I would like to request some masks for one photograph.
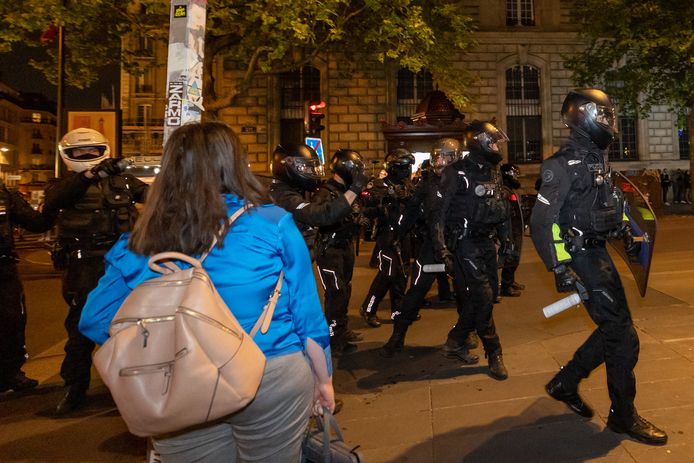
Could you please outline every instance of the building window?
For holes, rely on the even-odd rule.
[[[152,69],[144,69],[141,74],[137,75],[136,78],[135,93],[153,93],[152,78]]]
[[[31,154],[42,154],[42,151],[39,143],[33,143],[32,146]]]
[[[152,111],[152,104],[142,104],[137,106],[137,118],[135,121],[135,125],[148,127],[151,123]]]
[[[682,128],[678,128],[678,138],[679,152],[679,156],[681,160],[689,160],[691,155],[689,137],[689,131],[687,126]]]
[[[542,161],[542,121],[540,95],[540,74],[538,69],[527,65],[522,66],[515,66],[506,70],[506,89],[507,127],[510,140],[508,144],[508,157],[510,163],[530,163]]]
[[[398,71],[397,84],[397,121],[400,121],[412,124],[411,118],[414,114],[418,105],[424,97],[433,91],[433,78],[431,73],[425,69],[416,73],[404,68]]]
[[[637,118],[630,115],[618,116],[618,124],[619,132],[618,136],[610,145],[608,149],[608,159],[611,161],[633,161],[638,160],[637,143]]]
[[[304,119],[306,103],[310,101],[315,102],[320,102],[320,70],[310,66],[306,66],[298,70],[279,74],[280,100],[280,143],[303,143],[305,135]]]
[[[32,132],[32,139],[43,139],[42,134],[40,129],[33,129]]]
[[[34,112],[33,114],[32,112],[31,118],[33,123],[40,123],[42,122],[42,118],[41,113]]]
[[[506,0],[506,26],[534,26],[535,24],[533,0]]]

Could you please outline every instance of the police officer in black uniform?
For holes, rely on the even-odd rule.
[[[515,274],[520,262],[520,251],[522,247],[523,233],[523,222],[519,199],[515,191],[522,187],[518,179],[520,175],[520,170],[515,164],[507,163],[500,167],[505,196],[510,206],[512,250],[507,255],[505,259],[500,259],[501,272],[500,291],[500,296],[513,297],[519,297],[525,286],[515,281]]]
[[[639,340],[633,325],[624,290],[618,274],[605,246],[607,238],[623,237],[628,254],[637,249],[628,228],[623,225],[623,199],[619,190],[612,184],[605,152],[617,131],[617,115],[608,95],[599,89],[579,89],[569,92],[561,109],[563,121],[571,130],[569,138],[553,156],[544,161],[541,170],[542,182],[531,218],[531,229],[533,242],[547,269],[554,272],[557,290],[561,292],[573,292],[579,283],[585,290],[583,304],[598,327],[576,352],[573,357],[546,386],[547,393],[557,400],[565,402],[573,412],[585,417],[592,417],[593,411],[581,398],[577,390],[579,382],[604,362],[606,366],[607,382],[611,404],[607,426],[617,433],[624,433],[647,444],[660,445],[667,443],[667,434],[640,416],[634,406],[636,390],[633,370],[638,360]]]
[[[470,353],[466,343],[471,332],[476,331],[483,345],[488,360],[490,377],[499,380],[507,379],[508,374],[503,362],[501,345],[492,316],[492,311],[498,285],[497,251],[494,239],[501,241],[500,255],[504,256],[510,240],[508,204],[502,196],[500,175],[497,167],[502,158],[497,144],[508,140],[505,133],[490,123],[474,121],[466,128],[465,135],[469,155],[444,168],[434,213],[436,218],[432,226],[434,249],[438,261],[444,263],[448,271],[453,275],[458,304],[459,317],[456,324],[449,333],[444,349],[444,356],[458,359],[467,364],[476,363],[479,359]]]
[[[448,165],[458,160],[462,154],[462,144],[458,140],[451,138],[442,138],[433,145],[431,155],[430,172],[421,176],[421,180],[417,183],[412,199],[409,203],[405,215],[403,227],[407,229],[411,223],[416,222],[420,214],[424,216],[425,226],[421,230],[421,241],[417,257],[414,262],[410,288],[407,292],[398,311],[393,314],[393,333],[379,353],[384,357],[392,357],[403,349],[405,336],[410,325],[416,320],[421,306],[438,273],[424,272],[424,266],[437,263],[434,254],[430,230],[430,225],[433,219],[431,214],[434,209],[433,205],[437,200],[436,196],[439,191],[439,183],[443,169]]]
[[[325,305],[326,318],[331,328],[331,344],[334,354],[345,353],[356,350],[356,345],[350,341],[358,340],[358,335],[347,328],[347,309],[351,291],[351,278],[354,262],[352,243],[354,229],[352,204],[366,185],[367,180],[360,155],[352,150],[339,150],[333,157],[331,166],[334,176],[318,193],[317,189],[322,185],[322,166],[316,152],[306,145],[286,144],[277,146],[274,152],[272,165],[273,179],[270,189],[270,193],[275,203],[291,213],[308,246],[312,258],[318,257],[319,270],[323,264],[326,273],[335,272],[326,276],[320,273],[325,291]],[[319,244],[319,230],[323,230],[321,236]],[[315,193],[308,199],[309,193]]]
[[[316,256],[316,261],[322,285],[325,291],[324,307],[331,334],[331,348],[338,353],[348,353],[355,350],[356,346],[350,342],[355,338],[347,326],[348,316],[348,307],[351,296],[353,271],[355,260],[353,241],[359,238],[359,229],[355,222],[358,204],[354,202],[350,213],[330,224],[319,226],[319,240]],[[369,180],[365,173],[363,158],[358,152],[348,149],[340,149],[331,157],[330,168],[333,176],[321,186],[316,196],[316,202],[329,202],[338,200],[348,193],[361,194]]]
[[[16,265],[17,257],[14,244],[13,227],[17,225],[33,232],[45,232],[51,228],[53,218],[35,210],[24,199],[19,192],[9,191],[0,179],[0,393],[11,390],[18,392],[34,389],[39,382],[27,377],[21,369],[27,358],[25,343],[26,309],[23,289]]]
[[[65,323],[68,339],[65,346],[65,357],[61,367],[61,375],[65,382],[66,392],[55,410],[58,415],[68,413],[84,405],[89,384],[94,343],[78,331],[79,319],[88,294],[97,284],[104,271],[104,256],[122,232],[130,231],[137,216],[136,203],[143,203],[148,185],[131,175],[122,172],[128,164],[122,160],[110,158],[110,150],[107,139],[96,130],[81,128],[67,133],[59,143],[60,156],[71,173],[47,188],[44,210],[58,212],[58,237],[53,255],[55,268],[63,269],[63,296],[69,307],[69,311]]]
[[[368,188],[363,211],[364,215],[377,221],[376,244],[379,250],[377,255],[378,271],[361,306],[360,312],[368,326],[375,328],[382,326],[377,315],[378,306],[388,291],[390,291],[391,315],[399,310],[401,301],[405,293],[409,266],[409,249],[406,235],[401,233],[403,213],[415,189],[410,179],[415,158],[407,149],[397,148],[386,156],[386,178],[373,180]]]

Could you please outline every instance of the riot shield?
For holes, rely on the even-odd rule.
[[[625,202],[624,214],[629,223],[634,240],[640,244],[637,254],[630,256],[626,253],[624,241],[620,238],[610,239],[609,242],[626,263],[635,279],[638,288],[642,297],[645,296],[656,236],[657,224],[656,217],[646,197],[641,192],[629,179],[619,172],[613,172],[613,179],[615,186],[621,190],[624,196]]]

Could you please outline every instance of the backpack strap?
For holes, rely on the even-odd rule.
[[[247,203],[238,209],[229,217],[226,225],[228,230],[230,229],[235,220],[247,210],[255,206],[251,203]],[[202,263],[218,242],[217,237],[215,236],[211,245],[206,252],[201,255],[199,259],[200,263]],[[220,232],[224,230],[223,226]]]
[[[278,280],[273,291],[270,295],[261,315],[249,333],[252,338],[260,330],[261,334],[265,334],[268,330],[273,316],[274,311],[281,293],[280,291],[283,283],[283,271],[281,271],[279,275]]]

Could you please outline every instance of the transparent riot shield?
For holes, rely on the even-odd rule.
[[[638,288],[642,297],[645,296],[653,254],[657,228],[657,219],[646,196],[623,174],[612,171],[613,181],[616,187],[622,191],[625,201],[625,206],[624,210],[625,218],[628,222],[635,242],[639,243],[638,249],[629,256],[626,251],[624,241],[620,238],[610,239],[609,242],[626,263],[635,279]]]

